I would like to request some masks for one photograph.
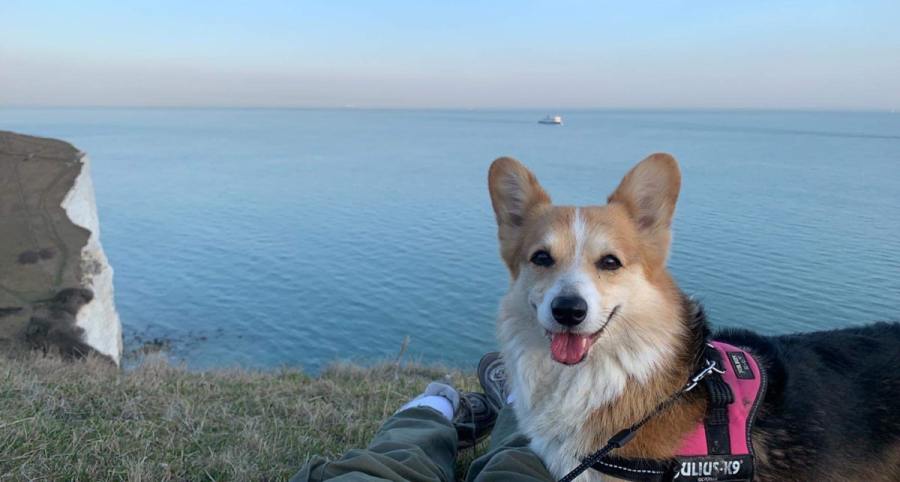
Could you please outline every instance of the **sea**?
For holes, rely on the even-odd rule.
[[[126,352],[134,354],[147,345],[164,347],[170,357],[192,369],[300,367],[313,373],[337,361],[368,363],[399,358],[466,368],[474,366],[482,353],[496,349],[494,319],[509,278],[500,258],[486,180],[489,163],[498,156],[512,155],[531,167],[557,204],[601,204],[634,162],[661,150],[679,158],[684,183],[676,215],[670,268],[682,288],[704,303],[714,327],[746,327],[769,335],[839,328],[881,320],[900,320],[900,115],[887,112],[667,111],[587,110],[403,110],[319,109],[5,108],[0,109],[0,129],[67,140],[90,155],[101,223],[101,240],[115,270],[116,300],[124,327]],[[537,124],[547,114],[563,115],[562,127]]]

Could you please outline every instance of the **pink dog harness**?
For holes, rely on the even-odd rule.
[[[622,479],[638,481],[664,481],[675,480],[688,482],[749,481],[753,479],[754,457],[750,435],[758,407],[764,397],[767,381],[764,369],[749,352],[726,343],[715,341],[708,344],[704,354],[706,368],[692,379],[694,384],[702,383],[707,391],[708,406],[705,418],[696,428],[685,436],[674,458],[663,460],[641,459],[628,459],[606,455],[590,466],[605,474]],[[685,391],[694,388],[689,384]]]

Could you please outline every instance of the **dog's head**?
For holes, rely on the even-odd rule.
[[[623,179],[604,206],[571,207],[554,205],[533,174],[519,162],[510,158],[496,159],[489,170],[489,189],[498,224],[501,255],[511,274],[510,291],[504,300],[501,330],[514,330],[525,339],[529,349],[547,350],[545,355],[564,365],[576,365],[592,356],[593,352],[614,352],[622,366],[646,364],[681,330],[679,292],[665,268],[671,239],[671,224],[680,186],[680,171],[674,158],[666,154],[655,154],[638,163]]]

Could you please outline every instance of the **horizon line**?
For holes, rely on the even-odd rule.
[[[195,110],[335,110],[358,111],[481,111],[485,112],[508,111],[580,112],[589,111],[634,112],[776,112],[817,113],[897,113],[896,108],[869,108],[799,107],[778,108],[768,107],[613,107],[609,106],[567,107],[531,106],[509,107],[493,106],[471,107],[423,106],[412,107],[402,106],[270,106],[266,105],[252,106],[226,105],[64,105],[41,104],[5,105],[0,104],[0,109],[72,109],[122,109]]]

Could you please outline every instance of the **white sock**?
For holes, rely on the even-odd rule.
[[[453,407],[449,400],[440,395],[433,395],[429,396],[424,396],[413,400],[404,405],[399,411],[415,407],[428,407],[436,410],[442,414],[447,420],[452,420],[454,412]]]
[[[459,395],[454,388],[448,385],[436,382],[433,382],[429,384],[424,393],[403,405],[397,412],[416,407],[428,407],[436,410],[444,416],[448,421],[452,421],[455,411],[459,404]]]

